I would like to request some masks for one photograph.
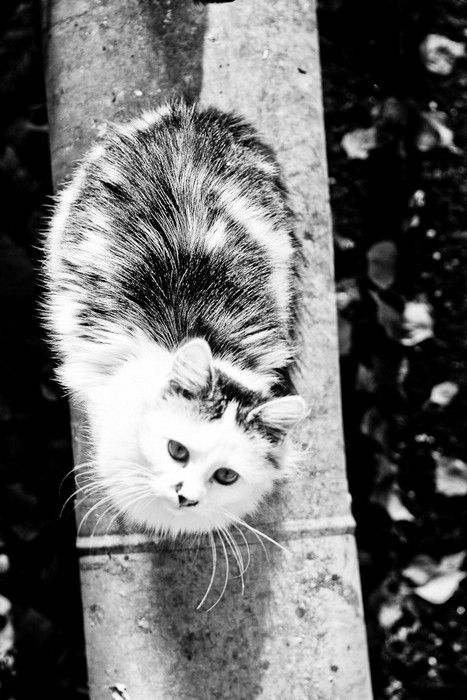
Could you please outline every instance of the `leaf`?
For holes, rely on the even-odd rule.
[[[398,470],[398,465],[394,462],[389,459],[385,454],[380,453],[377,457],[377,461],[376,478],[375,480],[377,484],[380,484],[392,477],[393,478],[397,476]]]
[[[447,406],[457,394],[459,390],[458,385],[450,381],[446,381],[436,385],[432,388],[429,401],[434,404],[441,406]]]
[[[433,336],[433,321],[430,308],[428,304],[424,302],[418,302],[412,301],[406,303],[402,316],[402,326],[404,333],[400,341],[403,346],[414,346]]]
[[[15,634],[13,625],[11,620],[7,620],[0,632],[0,670],[4,671],[7,668],[12,666],[14,662],[14,658]]]
[[[422,126],[416,138],[416,146],[420,151],[425,152],[438,147],[445,148],[456,154],[462,153],[462,150],[454,144],[454,136],[453,131],[446,126],[447,116],[445,113],[438,111],[422,112]]]
[[[386,509],[390,517],[394,521],[411,521],[415,519],[413,515],[404,505],[401,500],[399,492],[394,488],[390,490],[387,496]]]
[[[400,489],[396,482],[392,482],[385,486],[378,486],[371,496],[370,500],[384,508],[393,522],[406,521],[413,521],[415,518],[411,512],[405,507],[400,498]]]
[[[379,611],[378,615],[378,619],[380,626],[386,629],[392,627],[402,616],[403,612],[401,606],[399,602],[395,602],[393,603],[387,603],[382,605]]]
[[[368,276],[374,284],[383,289],[387,289],[393,284],[395,276],[395,265],[397,258],[397,249],[395,245],[392,241],[380,241],[372,246],[367,252],[368,270]]]
[[[466,552],[461,551],[443,557],[438,563],[430,555],[422,554],[416,556],[409,566],[402,571],[402,575],[418,586],[422,586],[431,580],[447,574],[458,572],[465,558]]]
[[[438,567],[438,573],[450,573],[454,571],[458,571],[462,565],[464,561],[466,555],[466,551],[462,549],[462,551],[451,554],[444,557],[440,560]]]
[[[432,454],[436,464],[435,475],[435,483],[436,491],[446,496],[467,496],[467,464],[460,459],[446,456],[435,450]]]
[[[425,554],[421,554],[416,556],[409,566],[402,571],[402,575],[416,585],[421,587],[436,575],[437,568],[437,564],[433,558]]]
[[[426,195],[424,191],[420,189],[417,189],[410,198],[409,205],[410,208],[423,208],[426,203]]]
[[[11,616],[12,605],[9,599],[2,595],[0,595],[0,617],[7,619]]]
[[[419,47],[421,58],[427,70],[438,75],[449,75],[452,71],[457,60],[461,57],[465,55],[465,47],[463,43],[454,41],[442,35],[436,34],[428,34]]]
[[[340,315],[338,317],[338,334],[339,356],[345,356],[349,354],[351,350],[352,346],[352,324],[345,318]]]
[[[341,251],[345,253],[355,249],[355,242],[350,238],[346,236],[343,236],[338,233],[334,233],[334,242],[337,248]]]
[[[336,288],[336,302],[338,311],[343,311],[352,303],[360,300],[360,291],[355,278],[344,278],[337,283]]]
[[[4,554],[0,554],[0,575],[2,575],[8,572],[10,568],[10,562],[7,554],[3,553]]]
[[[442,604],[448,601],[456,591],[460,582],[467,576],[467,572],[457,571],[438,576],[432,579],[425,584],[414,589],[415,594],[421,598],[433,604]]]
[[[403,312],[399,312],[380,298],[379,294],[370,290],[370,293],[377,305],[377,320],[383,327],[388,336],[405,346],[414,346],[433,336],[433,320],[431,314],[431,309],[428,304],[422,301],[414,301],[406,302]]]
[[[377,146],[377,136],[375,127],[371,127],[367,129],[360,128],[345,134],[341,142],[342,147],[350,159],[367,159],[369,155],[369,151],[373,149]]]
[[[405,356],[401,361],[397,373],[396,381],[400,394],[406,399],[405,382],[409,373],[410,369],[410,365],[408,360]]]
[[[387,444],[387,438],[388,426],[386,421],[382,417],[380,413],[376,407],[371,407],[364,415],[360,427],[361,433],[372,439],[385,448]]]
[[[377,293],[370,290],[370,293],[377,306],[377,320],[382,326],[389,337],[395,340],[400,341],[402,334],[402,320],[401,313],[381,299]]]
[[[376,392],[377,384],[375,374],[372,368],[370,368],[363,364],[359,364],[356,377],[355,388],[358,391],[363,391],[371,394]]]

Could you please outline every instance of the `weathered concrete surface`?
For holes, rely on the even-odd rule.
[[[252,561],[244,597],[238,579],[231,579],[223,600],[210,612],[196,611],[210,578],[204,557],[189,550],[104,555],[85,559],[83,563],[83,599],[88,602],[85,608],[86,628],[95,645],[88,659],[90,675],[95,681],[95,698],[107,698],[109,685],[124,684],[132,700],[172,699],[201,700],[216,698],[224,700],[276,699],[299,700],[364,700],[368,697],[366,664],[357,662],[355,645],[361,620],[354,612],[360,605],[359,584],[354,563],[353,537],[334,537],[329,547],[329,537],[295,540],[290,543],[291,554],[267,559],[259,545],[252,547]],[[224,578],[224,567],[220,563],[216,588],[209,597],[208,606],[215,602]],[[109,654],[109,647],[119,647],[117,654]],[[180,586],[184,578],[189,585]]]
[[[132,700],[208,699],[293,698],[366,700],[371,697],[357,565],[344,466],[340,416],[333,273],[315,10],[312,0],[237,0],[229,5],[196,6],[187,0],[43,0],[53,174],[57,184],[69,173],[73,161],[104,131],[107,120],[121,121],[178,93],[223,108],[231,108],[248,116],[277,151],[291,195],[306,259],[303,349],[295,384],[310,403],[312,415],[299,436],[307,455],[301,468],[261,513],[261,527],[291,548],[291,556],[268,546],[272,562],[268,563],[256,543],[243,597],[239,596],[239,579],[231,580],[223,600],[211,613],[194,611],[210,579],[211,549],[201,548],[194,563],[192,549],[154,547],[143,538],[127,537],[116,523],[105,538],[110,521],[97,515],[86,522],[79,543],[82,549],[82,579],[92,700],[110,699],[109,685],[126,684]],[[83,448],[78,421],[77,460]],[[222,565],[216,586],[222,586]],[[85,503],[78,519],[91,504]]]

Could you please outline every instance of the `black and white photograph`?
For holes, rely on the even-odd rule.
[[[0,700],[466,700],[467,691],[467,0],[0,0]]]

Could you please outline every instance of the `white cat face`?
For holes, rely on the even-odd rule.
[[[171,534],[209,532],[228,525],[253,512],[280,476],[287,449],[287,432],[304,415],[305,405],[301,397],[293,396],[261,401],[261,395],[242,386],[214,368],[209,347],[203,340],[193,340],[180,348],[155,383],[148,372],[147,362],[127,368],[111,388],[99,410],[97,437],[99,479],[111,496],[115,507],[137,524],[153,532]]]

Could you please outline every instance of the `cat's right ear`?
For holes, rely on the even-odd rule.
[[[214,379],[214,371],[211,351],[207,342],[200,338],[189,341],[178,349],[175,355],[169,378],[170,383],[177,388],[190,394],[196,395],[211,389]]]

